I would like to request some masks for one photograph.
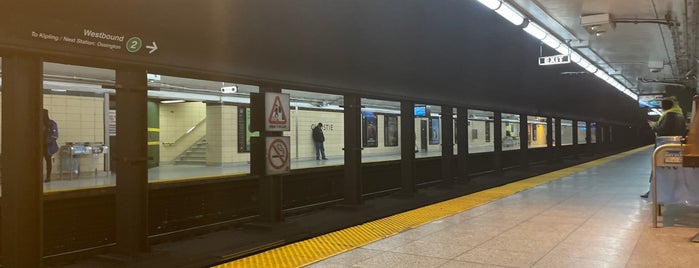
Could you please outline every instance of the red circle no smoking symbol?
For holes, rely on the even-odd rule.
[[[288,159],[288,149],[286,144],[280,139],[278,139],[273,141],[268,149],[267,157],[270,164],[274,169],[281,169],[286,166]]]

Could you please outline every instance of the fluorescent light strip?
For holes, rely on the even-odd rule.
[[[570,48],[569,48],[565,45],[562,44],[557,48],[555,50],[564,55],[572,55]]]
[[[608,74],[605,70],[598,67],[585,59],[579,54],[557,39],[542,27],[531,21],[522,29],[534,37],[540,40],[545,44],[563,55],[569,55],[571,61],[576,63],[584,69],[600,78],[607,83],[637,101],[639,96],[626,88],[625,84],[620,83],[613,77]],[[479,0],[477,1],[494,11],[512,23],[519,26],[523,24],[526,18],[508,4],[498,0]]]
[[[557,49],[560,45],[561,47],[561,42],[559,42],[556,38],[549,34],[547,34],[547,36],[541,41],[545,44],[554,49]],[[567,54],[566,52],[565,54]]]
[[[479,2],[487,7],[492,10],[498,9],[501,6],[502,2],[498,0],[478,0],[478,2]]]
[[[502,3],[499,8],[498,8],[494,11],[512,23],[517,26],[522,25],[523,22],[524,24],[524,18],[518,13],[510,6],[505,3]]]
[[[177,100],[162,100],[161,103],[166,104],[178,103],[182,103],[186,101],[185,100],[179,99]]]
[[[547,33],[539,26],[533,22],[529,22],[527,26],[523,28],[523,30],[539,40],[542,40],[546,37]]]

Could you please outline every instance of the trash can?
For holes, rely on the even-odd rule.
[[[92,154],[92,148],[89,146],[79,144],[71,143],[67,143],[59,148],[60,166],[60,176],[62,179],[63,173],[70,173],[70,178],[73,178],[73,176],[78,176],[80,172],[80,157],[84,155]]]
[[[73,148],[72,144],[65,144],[59,148],[59,157],[60,161],[59,170],[59,177],[62,178],[64,173],[70,173],[69,177],[71,178],[79,173],[79,159],[73,157]]]
[[[682,142],[682,136],[660,136],[656,137],[656,147],[658,147],[665,144],[681,144]]]

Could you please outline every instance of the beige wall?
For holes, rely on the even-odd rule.
[[[344,123],[344,114],[340,111],[327,111],[291,110],[291,131],[284,132],[283,136],[290,136],[292,158],[296,158],[298,149],[298,159],[308,159],[315,158],[315,149],[312,137],[312,127],[319,123],[323,123],[323,131],[325,138],[324,146],[327,157],[344,157]],[[298,133],[297,130],[297,123],[298,125]]]
[[[183,135],[189,129],[206,118],[206,104],[199,102],[185,102],[187,103],[159,104],[159,111],[160,139],[161,143],[160,150],[160,158],[161,164],[171,164],[177,156],[201,138],[206,135],[206,122],[204,122],[188,135]],[[179,137],[182,137],[177,143],[170,145],[165,144],[175,142]]]
[[[248,161],[249,153],[242,157],[237,152],[237,107],[229,105],[208,105],[206,108],[206,135],[208,144],[207,147],[207,165],[212,165],[216,166],[220,165],[229,164],[235,162]]]
[[[529,147],[531,148],[542,147],[547,147],[546,140],[547,129],[546,125],[540,124],[531,124],[532,126],[532,132],[536,131],[537,139],[535,142],[532,138],[533,137],[529,137],[530,143]]]
[[[57,123],[59,134],[57,144],[61,146],[68,142],[81,143],[104,143],[104,99],[100,97],[70,96],[64,95],[54,95],[44,94],[44,108],[49,111],[49,117]],[[99,172],[104,170],[104,155],[99,154],[95,159],[92,156],[80,158],[80,172],[90,172],[97,168]],[[58,174],[61,170],[61,162],[60,153],[56,153],[53,157],[53,167],[52,174]],[[67,166],[63,173],[69,173],[71,169]],[[53,178],[57,178],[57,175],[52,175]]]

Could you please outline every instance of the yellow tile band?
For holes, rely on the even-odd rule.
[[[649,148],[643,147],[615,155],[592,161],[568,168],[529,178],[501,186],[434,204],[373,221],[270,250],[223,264],[214,267],[220,268],[243,267],[298,267],[310,264],[324,259],[362,246],[398,233],[488,203],[530,188],[556,180],[573,174],[638,152]]]

